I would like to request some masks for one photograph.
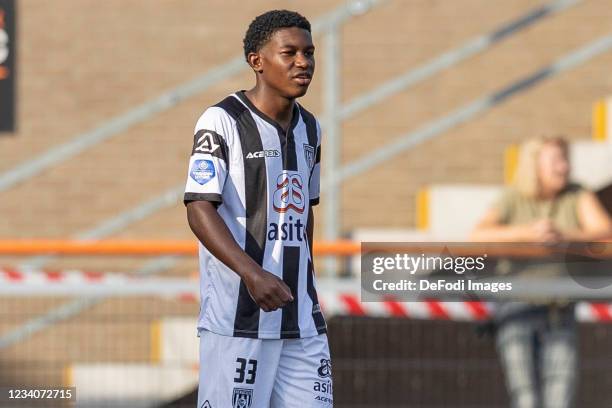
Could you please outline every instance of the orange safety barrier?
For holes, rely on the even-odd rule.
[[[194,241],[174,240],[104,240],[94,241],[30,239],[25,240],[0,240],[0,255],[17,255],[21,256],[40,255],[63,255],[67,256],[94,255],[140,256],[174,255],[193,256],[197,255],[197,246]],[[313,250],[316,255],[333,255],[346,256],[360,253],[360,243],[345,240],[331,242],[319,241],[315,242]]]
[[[24,240],[0,240],[0,255],[15,255],[19,256],[44,255],[82,256],[87,255],[142,256],[172,255],[191,256],[198,255],[196,242],[189,240],[66,240],[26,239]],[[612,258],[612,246],[607,241],[598,243],[578,244],[574,246],[549,246],[533,244],[513,244],[479,243],[449,244],[451,256],[476,256],[486,254],[491,257],[505,257],[538,258],[561,254],[581,255],[607,259]],[[446,250],[444,243],[364,243],[364,251],[372,251],[385,253],[440,254]],[[362,243],[348,240],[330,241],[314,241],[314,255],[325,256],[348,256],[361,254]]]

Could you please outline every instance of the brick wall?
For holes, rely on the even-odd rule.
[[[239,54],[243,30],[254,14],[270,7],[292,7],[283,1],[228,5],[221,2],[187,2],[178,7],[172,2],[60,1],[52,8],[34,0],[19,2],[19,130],[15,137],[0,138],[0,172],[68,140]],[[351,180],[342,187],[342,224],[345,232],[357,227],[389,226],[410,227],[414,225],[414,195],[421,185],[437,182],[502,182],[502,150],[509,144],[540,133],[566,133],[571,138],[588,138],[591,102],[612,90],[608,68],[611,56],[603,56],[513,98],[484,115]],[[92,228],[100,222],[183,182],[194,121],[203,109],[234,89],[249,87],[253,80],[247,71],[99,145],[85,153],[41,173],[33,179],[0,194],[0,213],[11,215],[0,226],[0,237],[63,237]],[[344,123],[342,164],[364,156],[382,145],[551,62],[562,55],[606,33],[612,14],[605,0],[589,0],[548,19],[480,55],[395,96]],[[398,74],[530,10],[541,2],[526,0],[495,4],[482,0],[451,2],[392,1],[346,25],[343,30],[342,83],[344,102]],[[134,237],[189,238],[182,207],[178,206],[128,229],[120,235]],[[316,38],[319,48],[319,71],[312,89],[304,103],[317,113],[321,108],[323,39]],[[334,5],[317,0],[302,11],[313,19]],[[376,203],[390,205],[395,211],[381,214]]]

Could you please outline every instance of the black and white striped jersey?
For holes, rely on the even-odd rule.
[[[292,291],[294,301],[283,308],[272,312],[265,312],[256,305],[240,277],[218,260],[201,243],[199,249],[201,306],[198,328],[229,336],[268,339],[309,337],[326,332],[326,324],[318,304],[312,261],[306,236],[309,206],[317,204],[319,199],[321,134],[319,125],[314,116],[296,103],[291,124],[286,132],[274,121],[258,110],[241,91],[229,96],[218,104],[207,109],[197,122],[184,199],[185,201],[204,200],[218,203],[218,211],[240,247],[266,270],[280,277]]]

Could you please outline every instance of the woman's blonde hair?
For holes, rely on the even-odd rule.
[[[567,158],[568,154],[568,145],[566,139],[561,136],[545,136],[531,139],[523,143],[520,148],[517,166],[513,184],[518,191],[528,197],[537,197],[540,192],[540,186],[538,180],[538,161],[539,155],[544,146],[551,145],[560,147],[564,152]]]

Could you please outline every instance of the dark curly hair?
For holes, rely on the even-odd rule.
[[[282,28],[297,27],[311,32],[311,26],[308,20],[303,16],[296,12],[285,10],[272,10],[256,17],[250,24],[243,40],[243,44],[245,59],[247,59],[249,53],[254,52],[258,52],[261,48],[271,37],[275,31]]]

